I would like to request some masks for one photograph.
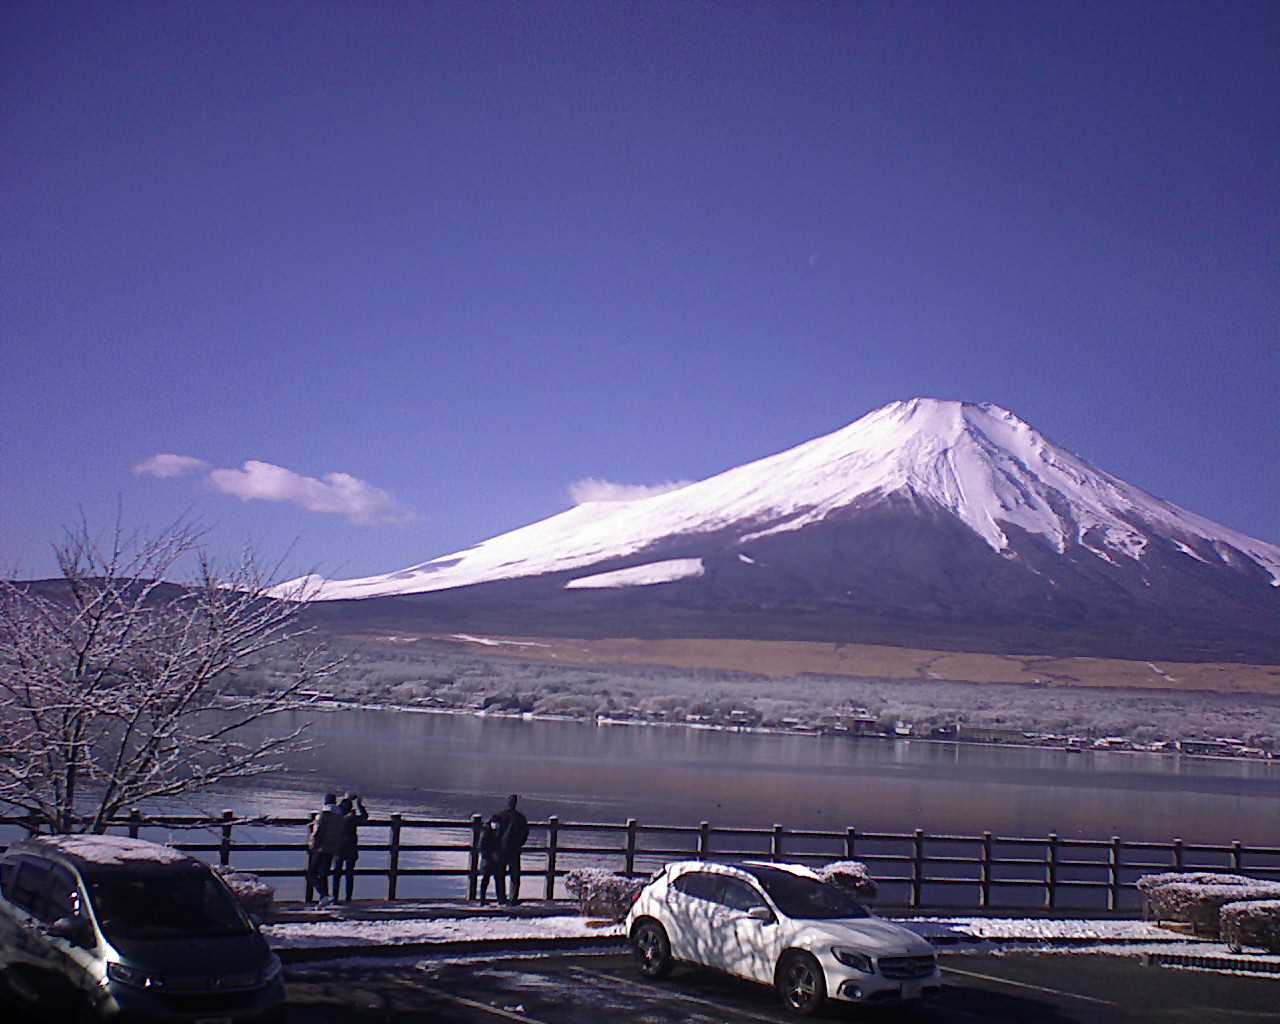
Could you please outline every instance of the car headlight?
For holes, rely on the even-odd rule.
[[[847,947],[834,946],[831,950],[832,954],[838,962],[861,972],[869,974],[875,973],[871,957]]]
[[[281,973],[282,969],[282,965],[278,956],[272,953],[270,959],[267,964],[263,969],[260,976],[260,984],[264,986],[275,980]]]
[[[146,972],[120,963],[108,962],[106,966],[106,975],[109,980],[117,982],[141,989],[163,988],[163,980],[157,976],[147,974]]]

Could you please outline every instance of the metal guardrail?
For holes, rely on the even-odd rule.
[[[1156,871],[1228,871],[1280,879],[1280,847],[1198,843],[1130,841],[1114,836],[1104,839],[999,836],[987,831],[976,835],[868,832],[850,826],[841,831],[713,826],[705,821],[696,826],[648,825],[631,818],[623,823],[565,822],[554,816],[530,823],[531,841],[523,850],[524,878],[541,878],[544,898],[556,899],[557,883],[574,865],[587,864],[610,868],[630,877],[643,876],[668,859],[788,861],[815,864],[852,858],[867,863],[888,905],[916,908],[931,906],[988,908],[1029,906],[1026,898],[1008,899],[1016,891],[1036,897],[1043,909],[1059,909],[1067,892],[1092,893],[1107,911],[1119,911],[1141,874]],[[477,814],[467,819],[417,818],[395,813],[362,823],[360,878],[386,878],[386,899],[398,899],[401,879],[426,876],[465,879],[468,899],[476,899],[480,870],[478,843],[485,818]],[[145,815],[135,809],[129,816],[111,820],[108,830],[137,837],[143,829],[211,830],[217,841],[174,842],[174,848],[269,878],[305,879],[308,900],[312,894],[306,869],[308,817],[240,817],[228,809],[219,817]],[[266,842],[237,840],[248,828],[297,831],[298,842]],[[296,867],[261,865],[262,854],[296,855]],[[0,817],[0,824],[34,831],[26,817]],[[414,865],[415,855],[440,855],[451,864]],[[961,896],[960,902],[932,898],[942,888]],[[365,839],[383,829],[383,843]],[[370,853],[386,865],[367,866]]]

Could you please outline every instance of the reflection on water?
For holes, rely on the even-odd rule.
[[[930,833],[1076,837],[1223,843],[1236,839],[1252,845],[1280,846],[1280,764],[990,747],[909,741],[762,735],[678,728],[632,727],[389,711],[345,711],[281,717],[273,732],[310,721],[313,750],[296,756],[285,771],[194,797],[143,808],[147,813],[218,813],[229,807],[240,817],[304,817],[317,810],[325,790],[361,792],[376,819],[398,810],[411,818],[461,819],[498,810],[511,791],[522,793],[522,807],[535,822],[556,814],[563,822],[640,820],[641,824],[771,826],[828,831],[908,832],[919,827]],[[401,876],[400,896],[461,896],[467,884],[459,877]],[[236,852],[232,866],[297,870],[306,862],[301,850]],[[235,842],[302,844],[303,827],[235,826]],[[466,870],[466,852],[404,851],[401,868]],[[405,828],[403,842],[410,845],[469,845],[470,829]],[[527,897],[543,893],[545,829],[535,829],[525,864]],[[387,827],[364,827],[360,869],[386,869]],[[218,832],[147,828],[142,837],[161,842],[217,842]],[[975,888],[926,886],[926,902],[972,906]],[[841,856],[841,840],[790,840],[786,851]],[[564,831],[561,844],[622,846],[621,836]],[[386,896],[386,877],[357,877],[359,898]],[[692,851],[697,837],[665,835],[640,844]],[[1001,905],[1037,904],[1041,891],[1029,888],[999,895]],[[767,855],[768,838],[736,836],[732,850]],[[281,899],[301,898],[301,878],[271,879]],[[1068,893],[1061,906],[1098,905],[1099,893]],[[884,885],[883,902],[904,901],[905,885]],[[863,840],[861,855],[903,851]],[[973,856],[975,850],[935,848],[932,853]],[[877,871],[901,876],[906,866],[881,864]],[[1075,850],[1072,858],[1098,859],[1106,852]],[[588,859],[562,854],[561,870]],[[0,829],[0,842],[17,838],[17,828]],[[637,868],[653,869],[659,860],[640,856]],[[1042,869],[1031,866],[1018,877],[1039,878]],[[620,852],[606,862],[619,870]],[[1007,849],[996,856],[1028,856]]]
[[[632,817],[651,823],[695,824],[701,820],[734,825],[815,828],[976,833],[985,829],[1004,835],[1122,836],[1134,840],[1230,841],[1280,846],[1280,765],[1116,753],[1084,753],[906,741],[750,734],[679,728],[633,727],[387,711],[311,712],[313,751],[297,756],[286,775],[272,777],[272,788],[319,795],[327,788],[358,790],[381,807],[453,817],[492,811],[510,791],[520,792],[530,818],[619,821]]]

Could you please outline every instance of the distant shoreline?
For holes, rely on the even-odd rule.
[[[1164,758],[1170,757],[1234,763],[1276,765],[1280,760],[1274,753],[1266,757],[1252,757],[1222,754],[1190,753],[1177,750],[1153,751],[1120,747],[1110,748],[1068,748],[1057,744],[1021,743],[914,736],[893,736],[882,734],[839,735],[814,728],[797,729],[695,722],[676,722],[630,719],[618,719],[601,716],[595,718],[530,712],[494,711],[461,707],[411,705],[353,700],[331,697],[317,700],[308,707],[323,711],[359,710],[364,711],[386,711],[544,722],[569,722],[606,727],[645,727],[674,728],[744,734],[842,739],[852,741],[925,743],[985,748],[1056,751],[1061,753],[1139,755]]]

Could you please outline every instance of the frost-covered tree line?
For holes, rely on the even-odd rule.
[[[817,725],[824,718],[864,710],[886,728],[899,721],[913,723],[917,732],[957,724],[1094,737],[1122,735],[1138,741],[1217,736],[1239,737],[1254,745],[1275,746],[1280,738],[1280,700],[1258,695],[1198,694],[1096,688],[812,676],[777,678],[718,670],[687,670],[653,666],[575,666],[474,654],[450,643],[365,641],[350,645],[342,671],[326,682],[327,691],[354,700],[583,717],[632,713],[679,722],[693,715],[712,723],[746,718],[752,724],[777,727],[789,719]],[[263,662],[236,683],[248,692],[272,680],[273,667]]]
[[[154,535],[128,534],[119,526],[101,538],[82,522],[54,547],[61,579],[33,584],[0,580],[0,809],[24,814],[33,828],[56,832],[103,831],[109,819],[151,799],[179,796],[221,782],[275,771],[283,756],[302,745],[301,728],[260,728],[280,713],[309,705],[306,692],[333,672],[335,662],[309,638],[297,619],[312,595],[302,587],[278,597],[266,572],[251,553],[224,567],[208,556],[199,529],[180,522]],[[273,661],[273,684],[244,690],[232,701],[235,669],[266,657]]]

